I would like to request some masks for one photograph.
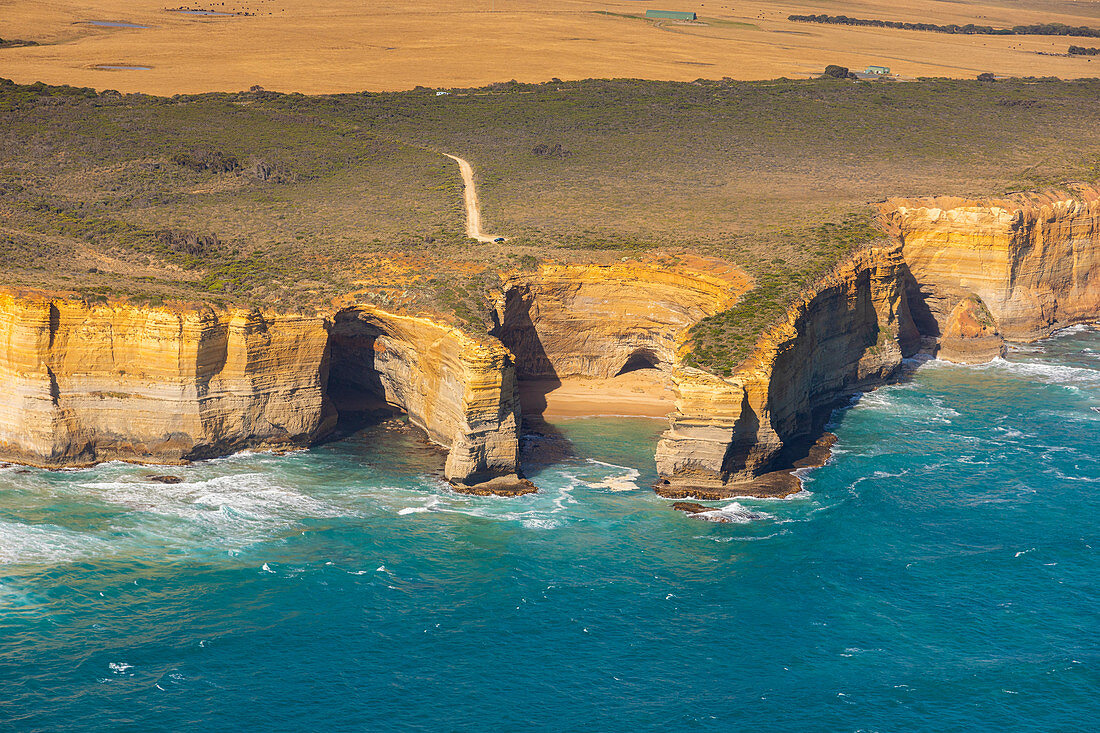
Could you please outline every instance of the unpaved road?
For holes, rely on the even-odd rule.
[[[473,178],[473,171],[469,162],[456,156],[444,153],[445,156],[457,162],[464,182],[464,194],[466,213],[466,230],[467,236],[484,243],[493,241],[497,236],[483,233],[481,226],[481,217],[475,184]]]

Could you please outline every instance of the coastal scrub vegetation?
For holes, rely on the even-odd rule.
[[[1100,37],[1100,29],[1084,26],[1072,26],[1061,23],[1047,23],[1020,25],[1009,28],[998,28],[990,26],[971,24],[937,24],[921,22],[908,22],[854,18],[843,15],[813,14],[809,15],[790,15],[787,19],[793,22],[801,22],[870,27],[879,27],[895,29],[926,31],[953,34],[978,35],[1023,35]]]
[[[980,196],[1095,177],[1100,153],[1100,80],[1004,79],[992,84],[969,80],[934,80],[888,85],[828,77],[814,80],[657,82],[624,79],[532,84],[509,82],[483,88],[310,96],[256,90],[166,98],[71,87],[0,82],[0,245],[5,283],[87,293],[88,297],[146,302],[195,301],[308,311],[348,292],[394,310],[432,314],[470,329],[487,329],[490,303],[501,272],[532,269],[545,262],[608,263],[657,253],[688,253],[724,259],[747,269],[757,284],[732,310],[701,322],[691,333],[689,364],[728,374],[790,301],[853,249],[877,241],[871,211],[884,197],[941,194]],[[474,164],[486,230],[508,237],[504,244],[481,244],[465,238],[461,178],[446,151]]]

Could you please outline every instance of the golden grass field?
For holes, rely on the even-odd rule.
[[[834,63],[860,69],[870,64],[887,65],[903,77],[969,77],[987,71],[1005,76],[1100,77],[1100,58],[1041,55],[1037,52],[1064,54],[1069,44],[1099,40],[1059,37],[959,36],[925,32],[791,23],[788,14],[825,13],[892,20],[1005,26],[1043,22],[1100,26],[1100,0],[1062,0],[961,2],[860,0],[846,3],[819,1],[753,2],[673,0],[473,0],[463,3],[441,0],[386,3],[367,0],[217,0],[0,0],[0,38],[36,41],[40,46],[0,49],[0,75],[24,84],[36,81],[164,95],[247,89],[254,85],[285,92],[319,93],[401,90],[416,87],[469,87],[513,79],[528,82],[590,78],[641,78],[662,80],[806,78]],[[697,11],[700,24],[656,23],[621,15],[642,15],[647,8]],[[202,17],[165,10],[180,5],[252,16]],[[96,27],[87,21],[126,22],[148,28]],[[142,70],[101,70],[98,65],[150,67]]]

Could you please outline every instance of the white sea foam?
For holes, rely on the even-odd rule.
[[[246,473],[167,485],[150,481],[111,481],[87,483],[82,487],[94,490],[96,498],[139,511],[146,511],[220,526],[251,522],[293,521],[308,518],[336,517],[348,514],[338,507],[273,483],[270,474]]]
[[[592,459],[588,459],[589,463],[609,468],[621,470],[626,473],[606,476],[602,480],[586,482],[588,488],[605,489],[612,491],[627,491],[640,489],[635,481],[639,478],[640,473],[637,469],[609,464]]]
[[[879,389],[874,391],[858,395],[858,399],[854,402],[854,406],[858,408],[871,408],[889,406],[895,405],[891,397],[891,391],[888,389]]]
[[[775,519],[774,515],[750,509],[735,501],[727,505],[707,512],[701,512],[693,516],[701,519],[720,520],[725,522],[741,524],[768,519]]]
[[[1078,324],[1055,331],[1051,336],[1051,338],[1057,338],[1063,336],[1089,332],[1095,330],[1094,324]]]
[[[38,564],[55,564],[101,553],[107,551],[110,545],[100,538],[53,525],[40,525],[17,523],[0,521],[0,565],[21,563]]]
[[[1048,384],[1071,387],[1075,385],[1091,385],[1100,384],[1100,370],[1071,366],[1038,362],[1012,361],[997,358],[985,364],[975,365],[969,368],[984,370],[1006,372],[1012,375]]]
[[[960,416],[960,412],[945,404],[942,398],[930,396],[921,401],[898,399],[908,389],[908,385],[892,385],[862,395],[854,406],[854,409],[867,409],[893,412],[905,417],[908,421],[941,424],[950,424],[952,419]]]
[[[397,514],[404,515],[431,512],[454,514],[486,519],[518,522],[527,528],[538,529],[552,529],[561,525],[561,521],[554,516],[566,511],[566,504],[577,503],[570,491],[581,483],[577,478],[563,471],[562,476],[568,483],[553,493],[543,488],[539,493],[520,498],[509,498],[472,496],[450,492],[442,495],[433,495],[424,505],[400,509]],[[537,502],[538,506],[520,511],[515,510],[517,506],[528,505]]]

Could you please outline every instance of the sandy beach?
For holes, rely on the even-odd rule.
[[[670,377],[664,372],[653,369],[644,369],[607,379],[573,377],[562,380],[522,382],[520,386],[521,400],[525,414],[532,415],[541,413],[543,417],[578,417],[604,415],[651,417],[664,417],[675,410],[675,398]]]

